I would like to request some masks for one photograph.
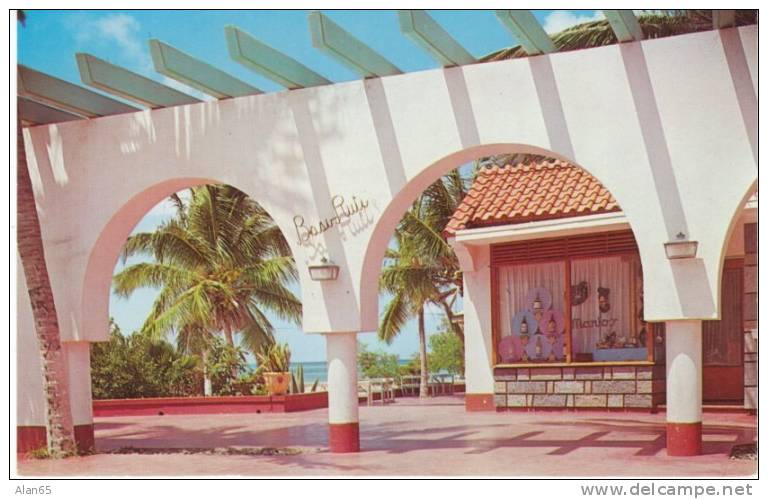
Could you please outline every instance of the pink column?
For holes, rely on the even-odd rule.
[[[359,426],[357,384],[357,333],[329,333],[324,335],[326,339],[328,370],[329,437],[329,444],[331,452],[337,453],[358,452],[360,448],[359,441]]]
[[[702,324],[700,320],[666,321],[666,334],[667,418],[667,453],[671,456],[693,456],[702,454]]]

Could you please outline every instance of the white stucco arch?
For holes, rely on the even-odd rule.
[[[725,248],[738,211],[755,188],[757,176],[757,26],[747,26],[533,57],[439,69],[30,128],[25,131],[25,148],[40,219],[46,259],[69,369],[70,397],[75,425],[92,425],[88,342],[107,340],[106,311],[109,283],[120,245],[140,215],[164,196],[191,184],[213,181],[238,187],[268,211],[287,239],[297,263],[302,294],[304,332],[335,333],[328,336],[329,379],[333,385],[329,422],[351,442],[357,443],[357,400],[355,386],[356,332],[377,329],[378,281],[383,254],[394,228],[411,200],[443,173],[477,157],[502,152],[534,152],[565,159],[590,171],[618,200],[635,234],[643,265],[646,321],[668,321],[677,343],[667,356],[668,364],[701,351],[700,320],[719,318],[720,278]],[[39,365],[28,294],[19,280],[19,364],[32,369]],[[17,407],[20,421],[36,426],[45,423],[39,378],[20,376],[18,390],[36,394],[37,398]],[[699,243],[696,259],[667,260],[663,245],[680,232]],[[326,256],[341,268],[336,281],[312,282],[307,267]],[[493,393],[493,377],[487,364],[483,375],[466,378],[468,393]],[[673,424],[699,422],[700,404],[668,409]],[[468,357],[490,359],[491,344],[478,334],[479,341],[467,343]],[[682,391],[696,392],[697,377],[669,376]],[[348,217],[338,216],[338,200],[365,208]],[[490,326],[471,310],[467,317],[476,331],[487,332]],[[314,236],[301,238],[298,222],[319,228]],[[487,271],[473,286],[480,289],[488,279]],[[488,250],[471,257],[487,262]],[[479,296],[476,307],[487,306]]]
[[[161,201],[168,198],[172,194],[195,186],[221,184],[224,182],[208,178],[187,178],[172,178],[149,187],[133,196],[111,216],[100,232],[97,240],[91,249],[85,270],[82,288],[81,310],[79,319],[85,338],[95,337],[92,332],[108,331],[109,303],[112,276],[123,245],[133,229],[146,214]],[[281,230],[285,235],[285,228],[281,226]]]
[[[736,227],[745,222],[744,218],[745,208],[748,202],[757,192],[758,186],[757,179],[751,184],[742,198],[735,207],[731,213],[730,223],[727,227],[721,249],[718,274],[718,289],[720,289],[722,284],[722,277],[726,259],[729,254],[730,246],[737,242],[739,247],[744,245],[744,239],[743,229],[737,234]],[[719,293],[717,297],[718,309],[718,318],[720,318],[720,310],[722,297]],[[739,241],[734,241],[735,236],[739,238]]]
[[[80,317],[86,293],[83,289],[91,252],[103,227],[133,196],[175,178],[212,179],[238,187],[259,202],[270,213],[291,244],[301,277],[305,332],[349,332],[375,329],[374,296],[383,247],[407,203],[442,172],[478,156],[517,147],[566,159],[585,168],[611,191],[628,217],[637,240],[646,277],[646,320],[716,319],[721,254],[734,212],[757,177],[753,132],[755,116],[748,107],[756,100],[756,25],[528,58],[451,68],[182,106],[29,129],[26,137],[30,169],[35,186],[51,278],[64,341],[106,339],[106,333]],[[333,196],[367,201],[365,212],[299,244],[293,217],[302,216],[308,226],[333,216]],[[699,257],[689,261],[667,261],[662,244],[681,231],[699,242]],[[325,256],[340,266],[339,280],[322,283],[309,280],[307,266]]]
[[[590,173],[589,169],[577,164],[571,159],[556,152],[532,145],[508,143],[509,144],[490,144],[471,147],[448,155],[436,161],[424,169],[404,186],[387,206],[376,223],[367,248],[361,276],[360,286],[362,323],[364,330],[374,330],[378,328],[379,312],[379,280],[370,278],[380,274],[385,252],[398,224],[410,206],[427,187],[451,171],[474,160],[500,154],[533,154],[566,161]],[[456,249],[458,258],[473,258],[473,254],[466,247]],[[464,267],[474,267],[474,263],[465,262]],[[621,207],[621,199],[616,199]]]

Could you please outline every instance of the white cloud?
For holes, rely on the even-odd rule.
[[[140,31],[141,27],[139,21],[133,16],[126,14],[110,14],[99,17],[83,14],[76,14],[69,17],[66,22],[67,26],[74,36],[78,44],[102,47],[117,48],[120,52],[121,57],[128,60],[137,67],[144,69],[151,67],[151,60],[145,46],[141,42]]]
[[[156,73],[149,52],[148,45],[141,32],[141,23],[134,17],[125,13],[109,14],[98,17],[81,13],[70,15],[65,23],[79,45],[87,47],[90,52],[95,48],[101,51],[117,50],[117,54],[120,59],[119,65],[160,82],[172,88],[202,100],[213,100],[210,96],[170,78]],[[114,62],[115,57],[106,57],[110,62]]]
[[[563,10],[555,10],[544,19],[543,29],[549,34],[557,33],[565,29],[578,24],[604,19],[604,15],[601,10],[586,12]]]

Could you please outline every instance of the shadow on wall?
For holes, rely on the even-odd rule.
[[[658,200],[660,204],[667,233],[668,240],[672,241],[679,232],[690,235],[677,181],[673,169],[669,149],[662,124],[657,101],[654,93],[642,44],[638,43],[619,44],[619,49],[622,57],[634,104],[635,110],[645,147]]]
[[[315,206],[319,214],[333,206],[331,192],[326,173],[326,166],[323,160],[320,144],[335,140],[336,129],[331,127],[334,104],[326,104],[326,108],[318,110],[315,114],[319,118],[315,121],[309,105],[313,94],[309,92],[295,92],[288,94],[288,99],[295,123]],[[324,282],[320,286],[331,331],[355,330],[349,325],[356,323],[355,319],[349,317],[349,310],[360,310],[354,291],[352,277],[349,272],[341,271],[336,281]],[[299,243],[303,246],[312,248],[308,255],[316,264],[323,258],[333,261],[343,270],[349,269],[348,260],[342,238],[349,237],[351,228],[339,224],[339,230],[328,230],[322,233],[322,243],[316,239],[311,243]],[[345,300],[349,305],[339,306],[339,299]]]
[[[748,77],[750,73],[739,29],[718,29],[722,44],[744,124],[749,140],[755,165],[758,165],[757,153],[758,149],[757,140],[758,120],[757,116],[758,106],[757,96],[752,82]]]

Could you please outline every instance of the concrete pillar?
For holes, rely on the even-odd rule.
[[[359,427],[357,381],[357,333],[329,333],[324,335],[326,340],[328,371],[329,434],[329,446],[332,453],[358,452],[360,448],[359,441]]]
[[[465,407],[467,411],[495,411],[494,400],[493,354],[491,314],[491,274],[489,264],[490,255],[489,246],[480,247],[465,248],[471,255],[471,266],[467,263],[462,265],[464,284],[464,300],[465,373],[466,384]],[[468,262],[467,258],[459,261]]]
[[[91,385],[90,354],[90,343],[85,341],[63,342],[62,344],[67,363],[67,372],[70,403],[73,421],[75,442],[79,452],[88,453],[95,449],[93,418],[93,407]]]
[[[667,453],[671,456],[693,456],[702,454],[702,324],[700,320],[666,321],[667,432]]]

